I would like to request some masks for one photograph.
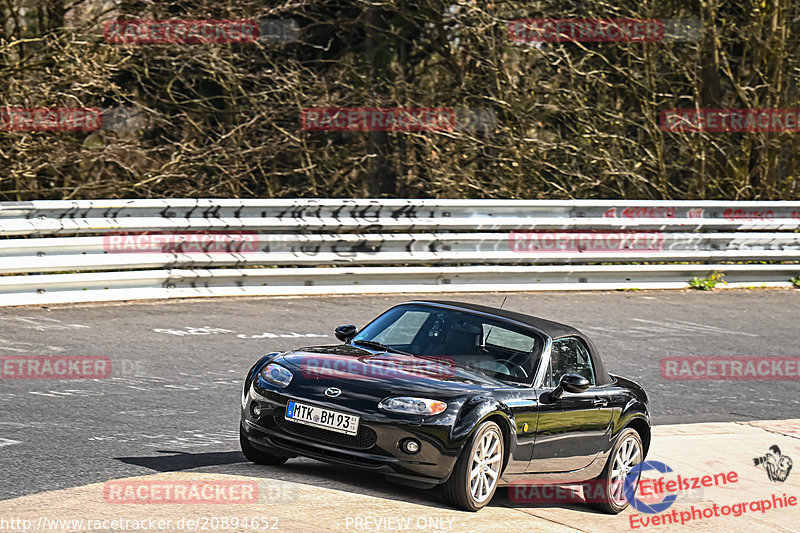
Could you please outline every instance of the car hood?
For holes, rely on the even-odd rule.
[[[331,386],[353,390],[360,390],[376,397],[384,397],[390,394],[434,394],[438,397],[452,397],[489,388],[508,387],[515,386],[477,371],[461,367],[445,357],[439,358],[400,354],[348,345],[308,347],[280,355],[276,360],[291,369],[306,385]]]

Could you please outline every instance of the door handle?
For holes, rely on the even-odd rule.
[[[606,399],[597,397],[593,400],[593,405],[595,406],[599,406],[604,407],[608,405],[608,401]]]

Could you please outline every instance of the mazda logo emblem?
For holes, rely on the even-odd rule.
[[[334,387],[329,387],[324,392],[326,396],[334,398],[339,396],[340,395],[342,391],[338,388]]]

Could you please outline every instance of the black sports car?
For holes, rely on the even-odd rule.
[[[475,511],[487,505],[498,486],[519,482],[562,484],[586,483],[601,487],[603,497],[590,499],[589,505],[606,512],[618,513],[628,505],[622,485],[630,469],[645,459],[651,437],[647,395],[636,382],[608,374],[592,342],[572,327],[515,312],[472,304],[441,301],[416,301],[398,305],[383,313],[360,331],[353,325],[338,326],[335,336],[345,344],[311,347],[263,356],[246,375],[241,402],[240,442],[244,455],[255,463],[276,465],[299,455],[384,474],[388,479],[427,489],[442,483],[446,500],[458,508]]]

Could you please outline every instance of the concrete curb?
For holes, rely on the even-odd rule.
[[[435,491],[422,491],[401,487],[388,494],[371,490],[369,482],[360,491],[358,483],[339,483],[335,470],[317,462],[318,480],[285,467],[259,467],[260,477],[195,472],[167,473],[125,479],[132,484],[151,481],[184,482],[188,480],[257,482],[261,492],[257,502],[229,504],[111,504],[104,497],[104,483],[35,494],[0,502],[0,532],[37,531],[263,531],[301,533],[371,531],[409,531],[550,532],[689,531],[714,532],[747,531],[782,532],[799,531],[800,505],[763,512],[749,510],[740,516],[723,516],[692,520],[686,523],[650,525],[654,516],[667,520],[666,515],[713,507],[772,498],[772,494],[800,498],[800,471],[791,472],[784,482],[770,482],[764,468],[754,465],[753,459],[766,453],[773,444],[779,446],[782,454],[800,461],[800,419],[739,423],[713,423],[654,426],[653,443],[648,459],[664,462],[683,477],[736,472],[739,480],[728,485],[708,487],[679,498],[668,510],[657,515],[644,513],[631,508],[617,516],[599,514],[580,504],[525,504],[509,498],[508,489],[500,488],[491,505],[478,513],[459,512],[443,505]],[[113,525],[112,521],[136,521],[141,527],[120,523]],[[241,524],[245,518],[258,519],[257,523]],[[188,519],[199,521],[190,529]],[[239,519],[239,527],[233,527],[233,518]]]

